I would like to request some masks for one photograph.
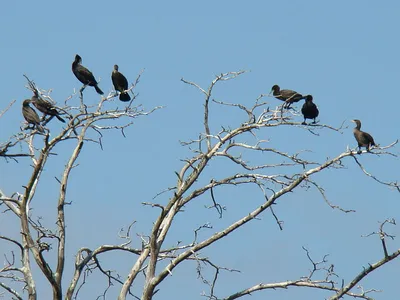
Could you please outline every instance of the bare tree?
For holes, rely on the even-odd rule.
[[[400,255],[400,249],[390,250],[385,240],[395,238],[384,230],[388,224],[395,225],[395,219],[387,219],[381,225],[378,232],[369,234],[379,236],[383,250],[381,259],[370,265],[348,282],[342,281],[325,255],[320,261],[313,259],[310,249],[304,248],[304,257],[310,261],[311,270],[299,278],[278,282],[257,283],[234,293],[221,295],[215,291],[219,282],[224,280],[223,273],[240,271],[220,264],[203,254],[204,250],[218,242],[223,242],[226,236],[241,229],[246,223],[254,221],[263,214],[272,217],[281,231],[284,226],[274,209],[288,194],[311,186],[317,189],[328,206],[345,214],[353,211],[330,202],[321,183],[314,179],[316,174],[325,172],[330,169],[341,169],[354,162],[364,174],[379,184],[400,191],[399,183],[384,180],[369,172],[361,162],[355,150],[349,149],[323,161],[313,161],[304,157],[304,151],[287,152],[276,147],[268,147],[268,141],[258,138],[257,132],[267,132],[273,128],[298,127],[314,135],[324,131],[342,132],[343,124],[338,129],[324,123],[303,126],[296,110],[287,110],[282,107],[270,108],[267,99],[268,95],[260,94],[251,106],[214,99],[213,92],[216,85],[240,76],[244,71],[219,74],[206,89],[183,78],[182,83],[195,87],[204,97],[203,131],[197,138],[180,144],[191,149],[192,156],[182,160],[184,166],[176,174],[176,184],[155,195],[153,202],[142,202],[147,206],[159,211],[153,225],[146,234],[136,233],[141,245],[140,249],[131,247],[134,222],[128,226],[128,230],[120,235],[122,242],[117,245],[102,245],[94,249],[82,246],[73,262],[65,260],[66,236],[65,205],[69,204],[67,195],[68,185],[78,158],[85,143],[94,143],[103,146],[103,132],[107,130],[118,130],[125,137],[124,131],[133,124],[134,119],[151,114],[157,107],[147,112],[140,106],[135,106],[135,96],[124,108],[104,109],[105,104],[115,98],[115,93],[103,98],[94,106],[85,106],[82,93],[79,106],[70,105],[71,97],[66,100],[61,110],[69,117],[68,124],[58,133],[39,135],[37,131],[21,132],[0,145],[0,155],[5,158],[32,164],[32,173],[23,190],[7,196],[0,189],[0,204],[20,226],[20,235],[16,237],[1,235],[1,240],[12,245],[16,250],[5,254],[5,264],[0,270],[0,287],[14,299],[23,299],[25,290],[29,300],[40,299],[32,269],[38,267],[52,288],[54,299],[77,299],[80,291],[89,279],[88,275],[95,271],[106,276],[108,284],[97,299],[105,299],[109,289],[118,287],[120,300],[129,298],[148,300],[153,298],[175,269],[189,262],[195,263],[199,279],[206,285],[207,291],[202,294],[207,299],[237,299],[260,291],[302,287],[326,291],[328,299],[339,299],[346,295],[361,299],[372,299],[370,295],[377,290],[354,290],[363,278]],[[210,235],[204,234],[204,230],[212,226],[207,222],[195,229],[192,240],[179,241],[173,246],[167,246],[165,242],[177,215],[183,213],[185,209],[200,201],[206,204],[210,211],[223,219],[226,207],[216,198],[216,191],[229,187],[240,188],[246,186],[254,186],[263,200],[256,208],[243,208],[242,216],[220,230]],[[46,227],[31,217],[30,209],[35,203],[35,192],[50,156],[56,146],[67,141],[74,141],[74,146],[59,182],[59,197],[56,205],[57,221],[56,230]],[[104,253],[116,253],[121,251],[132,254],[133,261],[128,274],[120,274],[104,268],[99,260]],[[219,129],[213,128],[210,118],[211,104],[225,110],[236,109],[242,112],[244,117],[233,127],[220,124]],[[371,153],[372,158],[384,156],[396,157],[392,150],[399,141],[394,141],[390,144],[377,147]],[[222,171],[216,176],[211,176],[206,171],[217,160],[227,161],[232,167],[227,173]],[[144,280],[140,295],[135,295],[132,290],[133,283]],[[74,264],[74,271],[70,279],[63,275],[66,264]],[[56,252],[56,262],[52,263],[44,256],[44,252]],[[38,89],[41,96],[52,102],[49,92]],[[263,162],[252,160],[254,153],[262,154]],[[13,152],[18,144],[27,151]],[[140,75],[130,88],[132,92],[139,81]],[[207,277],[205,268],[213,273],[211,280]],[[159,197],[166,197],[167,201],[156,202]],[[176,299],[190,299],[178,294]],[[28,88],[37,89],[31,82]],[[64,292],[62,286],[69,286]]]

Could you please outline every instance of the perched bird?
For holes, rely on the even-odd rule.
[[[123,74],[118,71],[118,65],[114,65],[114,69],[112,72],[111,76],[112,80],[115,90],[120,92],[119,99],[122,101],[129,101],[131,100],[130,95],[126,92],[125,92],[128,88],[128,82],[126,78]]]
[[[370,146],[374,146],[376,145],[372,136],[369,134],[360,130],[361,128],[361,121],[356,119],[354,120],[350,120],[355,123],[356,123],[356,127],[353,130],[354,136],[357,141],[359,150],[357,153],[359,154],[363,151],[361,151],[361,147],[365,147],[368,152],[369,152]]]
[[[307,95],[303,98],[305,99],[305,103],[303,104],[302,109],[301,111],[304,117],[303,125],[306,125],[306,119],[314,119],[313,124],[317,123],[316,122],[316,118],[319,114],[319,111],[317,107],[313,102],[313,98],[312,95]]]
[[[44,133],[44,129],[40,124],[40,119],[38,115],[34,109],[29,105],[32,101],[31,99],[27,99],[23,101],[22,112],[23,115],[26,121],[30,124],[31,124],[38,129],[37,130],[41,132],[42,133]]]
[[[284,89],[282,91],[278,85],[274,85],[271,90],[271,93],[273,90],[273,96],[278,99],[284,101],[285,101],[284,108],[289,108],[292,103],[297,102],[305,98],[304,97],[303,95],[296,92],[296,91]]]
[[[53,105],[53,104],[48,101],[43,99],[37,95],[35,94],[36,95],[32,96],[31,101],[36,108],[45,115],[48,115],[57,117],[57,119],[64,123],[65,123],[65,121],[60,115],[59,117],[59,113],[57,110]]]
[[[96,89],[97,93],[102,95],[104,94],[102,90],[98,87],[98,84],[95,78],[92,73],[88,69],[81,65],[82,60],[80,56],[76,54],[74,62],[72,64],[72,70],[77,79],[85,85],[80,89],[81,93],[87,85],[92,86]]]

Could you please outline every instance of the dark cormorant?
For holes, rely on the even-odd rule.
[[[22,112],[23,115],[26,121],[30,124],[31,124],[38,129],[37,130],[41,132],[42,133],[44,133],[44,129],[40,124],[40,119],[38,115],[34,109],[29,105],[32,101],[31,99],[27,99],[23,101]]]
[[[285,101],[284,108],[289,108],[292,103],[297,102],[305,98],[304,97],[303,95],[296,92],[296,91],[284,89],[282,91],[278,85],[274,85],[271,90],[272,92],[273,90],[273,96],[276,98],[280,100]]]
[[[361,128],[361,121],[356,119],[351,121],[357,124],[353,131],[355,139],[357,140],[359,151],[356,153],[360,154],[362,151],[361,152],[361,147],[365,147],[368,152],[369,152],[370,146],[374,146],[376,145],[372,136],[369,134],[360,130]]]
[[[307,95],[303,98],[305,99],[305,103],[303,104],[302,109],[301,111],[304,117],[303,125],[306,125],[306,119],[314,119],[313,124],[317,123],[316,122],[316,118],[319,114],[319,111],[317,107],[313,102],[313,98],[312,95]]]
[[[46,115],[54,116],[58,118],[57,119],[64,123],[65,123],[65,121],[60,115],[59,117],[59,113],[53,105],[53,104],[48,101],[43,99],[40,97],[36,95],[34,95],[31,99],[34,106],[41,112]]]
[[[111,76],[112,80],[115,90],[120,92],[119,99],[124,102],[129,101],[131,100],[130,96],[127,92],[123,92],[128,89],[128,82],[126,78],[123,74],[118,71],[118,65],[114,65],[114,69]]]
[[[86,85],[92,86],[96,89],[97,93],[102,95],[104,94],[102,90],[98,87],[98,84],[95,78],[92,73],[88,69],[81,65],[82,60],[80,56],[76,54],[74,62],[72,64],[72,70],[74,74],[80,82],[81,82],[85,85],[81,88],[81,92],[82,92]]]

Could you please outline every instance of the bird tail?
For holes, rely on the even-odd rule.
[[[57,119],[62,122],[65,123],[65,120],[61,117],[58,115],[56,115]]]
[[[102,90],[96,85],[94,86],[95,88],[97,93],[103,95],[104,94]]]
[[[127,93],[120,93],[119,98],[121,101],[126,102],[131,100],[131,98],[129,94]]]

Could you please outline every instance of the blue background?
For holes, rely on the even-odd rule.
[[[378,144],[387,145],[399,138],[398,116],[400,105],[398,90],[400,70],[399,1],[351,1],[201,1],[191,3],[187,1],[72,1],[63,2],[47,1],[2,3],[0,13],[2,88],[1,111],[15,98],[16,104],[0,119],[0,141],[5,141],[23,125],[20,103],[31,96],[23,74],[29,76],[41,89],[52,89],[52,98],[61,103],[82,86],[71,72],[71,64],[76,53],[100,81],[99,86],[107,95],[112,89],[110,75],[114,64],[118,64],[122,73],[132,82],[141,70],[145,69],[136,92],[140,94],[136,101],[148,110],[161,104],[164,108],[147,117],[138,118],[123,138],[119,132],[107,132],[103,138],[104,150],[93,144],[86,143],[70,182],[66,201],[73,201],[67,208],[67,257],[64,281],[65,289],[70,281],[76,252],[79,248],[121,243],[117,232],[135,220],[134,233],[148,235],[159,210],[143,206],[141,202],[150,202],[157,193],[176,184],[176,174],[183,165],[182,159],[191,157],[192,153],[178,142],[197,138],[202,130],[203,97],[196,89],[181,82],[182,77],[206,88],[218,73],[245,70],[251,71],[232,81],[222,83],[215,88],[215,99],[251,106],[258,95],[269,93],[273,83],[312,96],[320,110],[319,122],[338,127],[345,121],[343,134],[323,129],[318,137],[298,127],[259,130],[257,138],[270,140],[268,145],[290,153],[310,149],[303,157],[322,162],[356,146],[349,119],[361,119],[365,130],[373,135]],[[387,218],[399,218],[399,193],[377,183],[363,174],[352,158],[345,158],[346,169],[324,171],[312,178],[324,187],[330,201],[346,209],[355,209],[356,213],[345,214],[328,206],[315,188],[300,189],[280,199],[274,209],[285,226],[281,232],[269,211],[200,253],[219,265],[241,270],[241,273],[221,273],[216,293],[221,298],[259,283],[295,280],[307,274],[312,267],[301,247],[306,246],[316,261],[326,255],[346,284],[366,266],[382,258],[383,252],[378,236],[364,238],[360,236],[378,230],[379,222]],[[220,220],[215,211],[204,208],[212,203],[208,194],[184,208],[185,212],[178,215],[164,246],[173,246],[179,240],[189,244],[193,238],[193,230],[210,221],[212,229],[202,231],[200,237],[206,238],[244,216],[264,201],[258,190],[250,187],[234,188],[216,189],[216,198],[228,209]],[[31,206],[33,216],[43,216],[43,224],[54,228],[58,185],[54,177],[60,177],[74,143],[65,143],[54,149],[59,155],[50,158]],[[192,262],[181,265],[161,284],[156,299],[204,299],[200,293],[209,289],[197,279],[196,264]],[[375,288],[383,291],[371,296],[380,299],[397,299],[400,265],[398,260],[382,267],[360,283],[366,289]],[[0,165],[0,188],[9,195],[17,191],[22,192],[32,170],[27,158],[17,162],[1,160]],[[359,159],[369,171],[385,181],[399,180],[399,158],[363,154]],[[255,292],[250,299],[322,299],[331,296],[328,292],[306,289],[291,288],[281,291]],[[217,133],[222,126],[237,126],[246,121],[246,115],[231,108],[222,108],[212,103],[210,113],[212,132]],[[105,268],[116,270],[125,278],[136,258],[130,253],[103,254],[100,259]],[[80,293],[79,299],[95,299],[107,283],[105,277],[93,273]],[[236,172],[225,160],[214,160],[198,184]],[[0,234],[18,235],[19,226],[9,214],[0,214]],[[40,299],[50,299],[49,287],[39,270],[34,269]],[[85,103],[94,103],[100,99],[92,87],[85,90]],[[400,248],[398,241],[388,240],[389,252]],[[261,163],[267,163],[260,157],[248,153],[246,159]],[[142,277],[133,285],[133,291],[140,296]],[[48,125],[56,133],[63,125],[55,120]],[[114,299],[119,290],[118,285],[109,291],[109,298]],[[132,247],[140,248],[140,239],[134,234]],[[165,194],[156,199],[163,204],[167,203],[169,195]],[[267,98],[272,108],[282,103],[278,100]],[[397,227],[389,226],[389,234],[400,235]],[[255,144],[255,138],[246,136],[242,141]],[[211,271],[205,271],[208,281],[213,279]],[[2,249],[7,253],[8,247],[2,242]],[[52,263],[55,256],[46,254]],[[397,146],[393,153],[400,154]]]

